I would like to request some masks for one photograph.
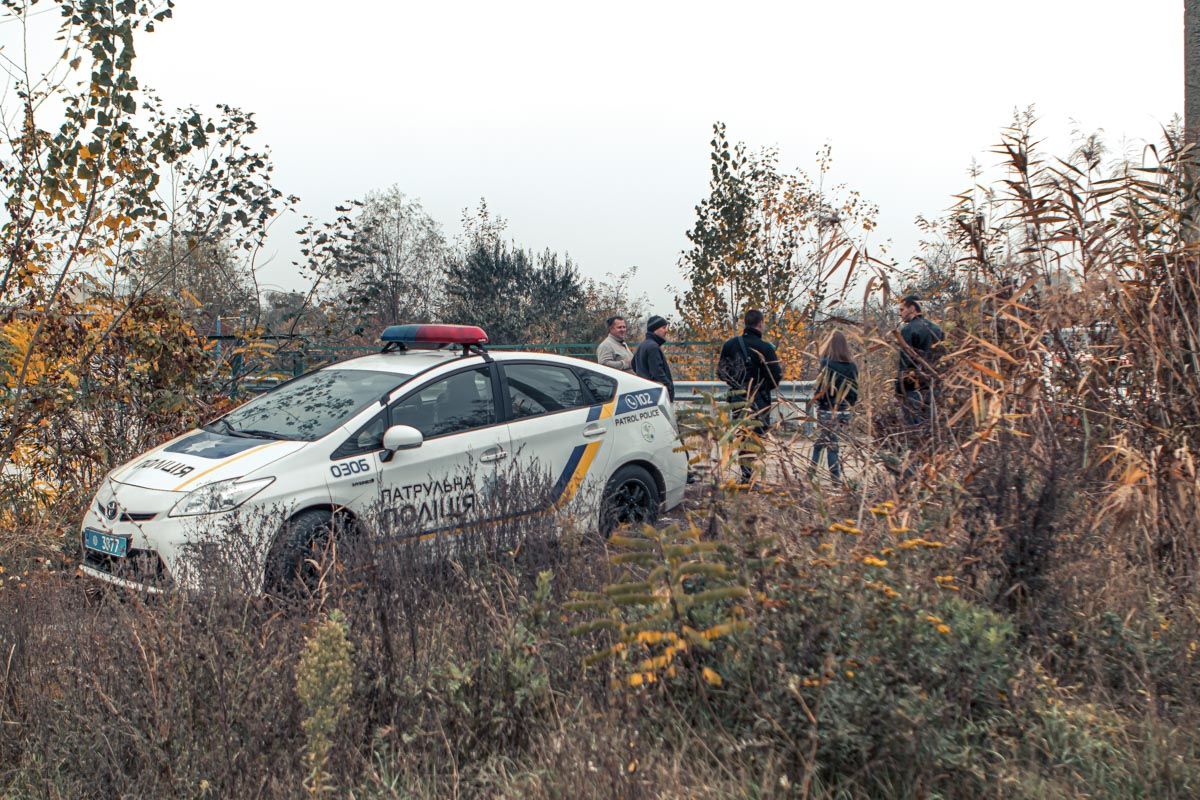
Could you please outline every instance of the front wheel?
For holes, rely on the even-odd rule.
[[[606,485],[601,502],[599,533],[606,538],[622,525],[654,524],[657,519],[661,502],[661,496],[657,483],[649,472],[643,467],[630,464],[622,467],[615,472]]]
[[[277,596],[288,596],[297,593],[310,593],[316,590],[322,578],[322,565],[330,553],[330,546],[337,537],[339,522],[330,511],[322,509],[309,509],[298,514],[284,524],[277,535],[268,554],[265,573],[264,588],[266,593]]]

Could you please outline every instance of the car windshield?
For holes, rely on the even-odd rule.
[[[397,373],[346,369],[326,369],[300,377],[241,406],[204,429],[229,435],[273,439],[315,441],[342,425],[356,412],[403,382],[409,376]]]

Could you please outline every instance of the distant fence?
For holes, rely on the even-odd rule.
[[[324,342],[306,337],[282,335],[262,337],[256,341],[280,343],[274,352],[256,352],[252,357],[242,354],[247,341],[235,336],[217,335],[207,337],[214,343],[213,351],[216,358],[229,364],[228,383],[230,396],[263,391],[285,380],[323,366],[351,358],[379,352],[379,346]],[[720,343],[697,341],[667,342],[665,349],[675,377],[685,381],[715,382]],[[595,362],[597,343],[529,343],[525,344],[491,344],[487,349],[495,351],[544,352]]]

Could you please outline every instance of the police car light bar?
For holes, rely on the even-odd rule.
[[[465,354],[472,347],[480,348],[488,342],[487,334],[480,328],[476,326],[433,324],[390,325],[382,332],[380,339],[385,345],[384,350],[418,348],[439,348],[451,345],[462,345]]]

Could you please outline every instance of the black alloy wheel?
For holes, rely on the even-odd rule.
[[[328,568],[327,560],[332,556],[333,546],[344,526],[331,512],[321,509],[311,509],[299,513],[287,522],[279,531],[267,557],[264,585],[265,593],[276,596],[312,595],[319,587],[323,570]]]
[[[617,470],[607,484],[601,503],[600,532],[606,539],[619,527],[626,525],[654,524],[658,516],[661,500],[658,484],[646,469],[637,465],[626,465]]]

